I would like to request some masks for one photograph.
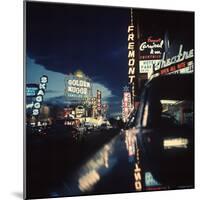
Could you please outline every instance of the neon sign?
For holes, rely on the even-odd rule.
[[[140,51],[150,50],[150,54],[159,54],[163,53],[160,51],[162,50],[164,45],[164,41],[160,38],[156,39],[152,39],[151,35],[147,40],[147,41],[141,43],[140,48],[139,46]]]
[[[124,122],[126,122],[128,118],[129,114],[131,110],[131,93],[128,91],[124,91],[122,103],[122,113]]]
[[[101,91],[97,90],[97,110],[100,115],[101,113],[101,106],[102,108],[101,101]]]
[[[156,64],[154,68],[155,70],[156,71],[161,69],[172,65],[183,61],[194,57],[194,49],[192,49],[188,51],[183,51],[183,45],[181,44],[179,49],[179,53],[176,55],[170,58],[166,59],[166,55],[165,52],[164,52],[161,60]]]
[[[134,109],[135,100],[136,92],[136,88],[137,84],[136,79],[137,78],[136,75],[137,71],[136,70],[137,63],[138,61],[136,55],[136,44],[137,40],[136,27],[133,23],[133,10],[131,7],[131,19],[130,24],[128,27],[128,82],[130,86],[131,94],[131,103]]]
[[[37,84],[26,84],[26,96],[29,97],[36,97],[38,89],[39,89],[39,85]]]
[[[76,74],[77,75],[67,75],[65,79],[65,95],[70,98],[81,99],[86,97],[90,97],[91,95],[92,87],[91,80],[83,74],[80,76]]]
[[[36,95],[35,101],[33,105],[32,115],[36,116],[39,115],[39,110],[40,112],[41,105],[43,101],[43,97],[45,93],[46,88],[48,80],[48,77],[44,75],[40,78],[40,80],[39,89],[37,93],[37,97]]]
[[[135,36],[134,31],[134,27],[135,26],[131,25],[129,26],[128,27],[128,65],[129,69],[128,70],[128,76],[130,85],[132,82],[133,84],[133,82],[135,78],[135,44],[134,40]]]

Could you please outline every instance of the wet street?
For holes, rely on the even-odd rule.
[[[30,132],[27,137],[27,172],[28,176],[27,185],[28,185],[27,192],[31,194],[30,198],[65,196],[74,196],[88,194],[101,194],[112,193],[129,192],[134,191],[133,169],[134,165],[134,159],[129,158],[124,135],[120,133],[120,129],[97,130],[93,130],[84,134],[74,137],[71,133],[72,130],[63,129],[59,133],[56,129],[50,128],[48,132],[42,135],[35,135]]]

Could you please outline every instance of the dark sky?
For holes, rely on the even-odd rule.
[[[104,81],[105,84],[111,87],[113,85],[118,86],[126,84],[127,80],[127,29],[129,17],[128,9],[87,6],[74,6],[67,4],[49,4],[45,3],[41,4],[35,3],[29,3],[27,10],[27,54],[36,60],[36,62],[43,65],[47,68],[53,71],[57,71],[66,74],[73,72],[78,69],[82,70],[89,76],[99,81]]]
[[[42,65],[48,70],[65,74],[72,73],[78,69],[80,69],[94,81],[102,84],[109,88],[115,97],[116,105],[116,111],[120,111],[123,86],[127,85],[128,77],[127,73],[128,69],[127,62],[127,28],[130,21],[130,8],[87,6],[72,5],[68,4],[42,3],[40,2],[27,2],[27,7],[26,11],[27,19],[26,23],[27,41],[27,56],[35,61],[35,63]],[[157,34],[162,36],[163,32],[168,32],[172,47],[172,52],[177,52],[178,46],[182,43],[188,48],[193,48],[193,13],[183,13],[147,10],[138,9],[134,11],[136,21],[137,18],[140,27],[141,37],[150,34]]]

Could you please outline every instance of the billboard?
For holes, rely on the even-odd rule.
[[[153,65],[153,69],[154,73],[161,75],[168,74],[180,73],[182,74],[189,73],[193,73],[194,71],[194,49],[191,49],[187,51],[185,50],[183,50],[183,46],[182,43],[179,47],[179,53],[169,58],[167,58],[165,51],[162,56],[162,59],[157,62]]]
[[[153,74],[154,70],[154,66],[158,65],[162,57],[162,55],[164,51],[164,41],[161,37],[157,37],[149,36],[149,37],[141,39],[140,45],[139,48],[139,73],[147,73],[149,79],[152,74]]]
[[[181,44],[179,48],[179,50],[178,54],[173,56],[169,58],[167,58],[165,52],[163,53],[162,58],[155,66],[154,64],[154,71],[156,72],[160,72],[162,75],[162,71],[164,73],[168,73],[183,69],[184,68],[188,67],[187,71],[193,72],[194,58],[194,49],[191,49],[187,51],[185,50],[183,50],[183,45]],[[182,71],[183,72],[186,70]]]
[[[81,73],[79,72],[80,73],[76,73],[73,75],[68,75],[66,76],[64,81],[65,83],[65,95],[67,99],[72,100],[80,100],[87,97],[91,97],[92,95],[92,83],[88,76],[87,78],[81,71]]]
[[[142,39],[141,40],[139,48],[140,52],[140,60],[150,60],[161,59],[162,55],[162,54],[164,51],[164,41],[161,37],[157,37],[149,36],[148,38]]]
[[[139,66],[139,72],[142,73],[148,73],[153,72],[154,66],[156,66],[159,62],[161,60],[140,60],[139,63],[140,68]]]
[[[177,63],[173,65],[160,69],[159,73],[160,75],[169,74],[177,74],[181,73],[179,74],[193,73],[194,67],[194,61],[192,60],[188,60],[190,61],[183,61],[179,63]]]

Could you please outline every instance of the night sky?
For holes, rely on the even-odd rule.
[[[27,2],[26,13],[26,35],[27,69],[27,83],[38,82],[40,73],[46,73],[50,78],[55,76],[55,80],[49,79],[48,96],[52,102],[59,99],[62,100],[64,85],[63,79],[66,74],[73,73],[79,69],[92,79],[96,86],[102,88],[104,99],[110,106],[110,111],[113,113],[121,112],[121,103],[123,86],[127,85],[128,79],[128,61],[127,57],[128,53],[127,46],[127,29],[130,22],[130,8],[87,6],[34,2]],[[172,46],[171,52],[176,54],[181,43],[184,44],[185,50],[194,48],[194,40],[193,13],[183,13],[147,10],[138,9],[134,11],[140,27],[141,36],[145,36],[149,34],[161,34],[168,32],[170,41]]]

